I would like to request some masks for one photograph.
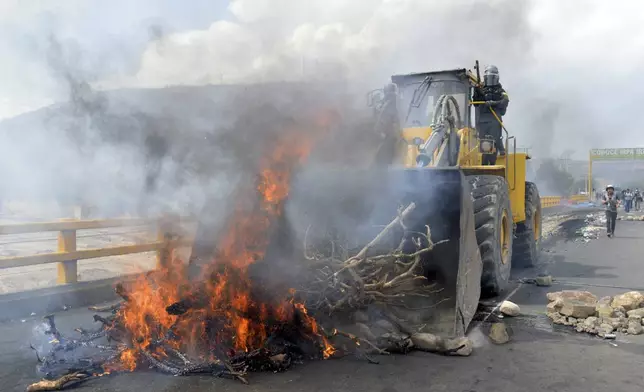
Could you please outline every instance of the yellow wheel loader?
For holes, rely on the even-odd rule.
[[[512,265],[525,267],[533,265],[538,258],[541,235],[541,209],[539,193],[535,184],[526,181],[526,161],[530,158],[526,152],[516,152],[516,140],[505,131],[506,155],[498,157],[495,165],[483,165],[485,154],[497,154],[492,138],[478,136],[475,127],[473,92],[479,85],[479,78],[467,69],[397,75],[390,79],[396,88],[396,111],[401,125],[396,140],[387,146],[389,161],[358,169],[336,168],[319,168],[305,171],[296,179],[287,207],[288,218],[296,232],[309,243],[333,236],[335,249],[360,249],[400,212],[400,208],[415,203],[415,213],[405,220],[407,230],[425,233],[429,227],[431,241],[438,244],[422,263],[429,282],[440,282],[440,300],[428,306],[418,305],[417,309],[432,308],[431,313],[415,310],[405,315],[406,320],[418,313],[417,324],[426,323],[424,331],[451,336],[464,334],[475,313],[481,295],[497,295],[507,289]],[[396,249],[399,239],[379,245]],[[312,233],[311,227],[318,229],[318,234]]]

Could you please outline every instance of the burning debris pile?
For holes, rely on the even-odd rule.
[[[561,291],[546,294],[549,301],[547,308],[549,318],[556,324],[575,327],[577,332],[583,332],[609,339],[615,339],[615,332],[636,335],[642,334],[644,331],[642,319],[644,315],[644,294],[634,291],[611,297],[604,297],[599,299],[591,293],[586,291]]]
[[[248,372],[263,371],[282,371],[300,361],[356,355],[373,362],[372,354],[405,353],[415,348],[444,354],[469,355],[473,346],[466,338],[446,339],[409,329],[398,315],[384,311],[386,307],[406,306],[409,297],[425,301],[442,290],[427,279],[420,260],[434,249],[430,227],[424,233],[406,232],[405,219],[414,212],[415,204],[408,204],[371,242],[356,253],[343,259],[307,254],[292,262],[305,264],[308,272],[291,287],[264,282],[255,269],[272,268],[266,256],[272,229],[282,214],[283,204],[288,195],[291,175],[305,160],[313,144],[305,138],[286,133],[285,137],[277,139],[259,161],[257,183],[251,194],[252,203],[240,196],[227,229],[217,241],[217,249],[205,264],[201,264],[198,279],[191,277],[190,268],[178,260],[163,268],[140,276],[136,281],[120,284],[115,288],[122,301],[113,307],[94,309],[111,314],[106,317],[95,315],[94,320],[102,326],[92,331],[77,329],[77,337],[67,336],[58,330],[53,316],[46,318],[46,334],[51,337],[51,349],[44,355],[38,355],[39,369],[45,379],[30,386],[29,391],[57,390],[104,375],[150,368],[172,375],[208,374],[235,379],[245,383]],[[379,253],[373,250],[393,231],[403,232],[402,241],[394,251]],[[383,306],[376,317],[358,314],[372,304]],[[444,298],[429,306],[437,306]]]

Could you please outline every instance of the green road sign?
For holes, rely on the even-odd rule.
[[[590,159],[595,160],[644,160],[644,148],[615,148],[613,149],[592,149],[590,152]]]

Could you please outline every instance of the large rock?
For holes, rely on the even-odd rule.
[[[621,306],[627,311],[628,311],[640,308],[644,301],[644,295],[637,291],[632,291],[624,294],[618,295],[614,297],[611,306],[614,308]]]
[[[503,323],[493,323],[490,328],[489,335],[488,335],[491,341],[496,344],[504,344],[508,342],[510,338],[506,325]]]
[[[628,311],[627,314],[629,317],[630,318],[632,316],[636,316],[636,315],[641,317],[644,318],[644,308],[638,308],[640,309],[636,309]]]
[[[591,303],[575,300],[564,300],[564,303],[560,311],[561,314],[567,316],[577,318],[587,318],[593,316],[595,313],[595,302]]]
[[[446,350],[449,355],[462,356],[469,356],[473,351],[473,342],[469,338],[465,337],[453,339],[448,339],[445,344]]]
[[[627,313],[624,307],[620,306],[612,308],[614,309],[615,316],[614,317],[622,318],[626,318]]]
[[[601,304],[602,305],[597,304],[595,309],[596,313],[599,317],[607,319],[612,318],[616,316],[616,313],[613,308],[609,305]]]
[[[601,321],[599,318],[591,316],[583,320],[579,320],[577,324],[577,329],[576,327],[577,332],[584,332],[592,334],[596,334],[599,332],[599,328]]]
[[[554,324],[565,325],[567,321],[565,316],[557,312],[548,312],[547,315],[552,321]]]
[[[465,337],[452,339],[444,339],[435,335],[427,333],[415,333],[411,335],[411,340],[415,348],[420,350],[445,354],[461,356],[469,356],[473,350],[473,344],[471,340]]]
[[[614,330],[616,329],[623,328],[627,326],[627,323],[625,319],[615,318],[606,318],[603,322],[612,326]]]
[[[615,317],[617,315],[615,311],[610,305],[610,297],[604,297],[609,299],[609,303],[602,302],[602,300],[598,301],[595,308],[597,316],[602,318],[606,318],[606,319]]]
[[[633,323],[629,323],[628,326],[626,333],[633,335],[638,335],[643,333],[644,331],[644,329],[642,325],[641,324]]]
[[[602,338],[603,337],[607,334],[611,334],[614,330],[615,329],[612,324],[604,323],[599,326],[599,334]]]
[[[510,301],[507,301],[507,300],[502,302],[499,309],[501,313],[507,316],[516,316],[520,315],[520,307],[516,304]]]
[[[548,313],[559,312],[564,303],[563,299],[561,298],[557,298],[557,299],[548,303],[547,307],[547,311]]]
[[[438,351],[443,343],[443,340],[439,337],[435,335],[427,333],[415,333],[411,335],[411,339],[414,347],[420,350],[434,352]]]
[[[588,317],[583,321],[584,326],[591,328],[596,327],[599,325],[599,318],[595,317]]]
[[[548,275],[544,275],[546,276],[537,276],[535,280],[537,286],[546,287],[552,286],[553,281],[552,276]]]
[[[605,296],[597,300],[597,305],[605,305],[603,304],[610,305],[611,303],[613,298],[610,296]]]
[[[603,297],[599,299],[596,305],[596,312],[599,317],[604,318],[612,318],[616,316],[615,310],[611,307],[612,297],[608,296],[607,297]]]
[[[549,302],[556,301],[558,298],[564,300],[574,300],[583,302],[588,303],[596,303],[599,299],[594,295],[587,291],[567,290],[562,291],[554,292],[547,293],[547,298]]]

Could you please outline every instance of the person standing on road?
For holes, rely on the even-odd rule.
[[[634,193],[634,202],[635,210],[640,211],[642,201],[643,201],[642,197],[642,193],[638,190],[640,189],[636,189]]]
[[[633,198],[633,192],[629,189],[631,188],[627,188],[624,194],[624,200],[625,206],[624,206],[626,214],[627,213],[629,213],[632,208]]]
[[[607,235],[609,238],[614,236],[615,229],[617,217],[617,209],[620,203],[619,196],[615,192],[615,188],[611,185],[606,186],[606,193],[603,197],[602,204],[606,206]]]

